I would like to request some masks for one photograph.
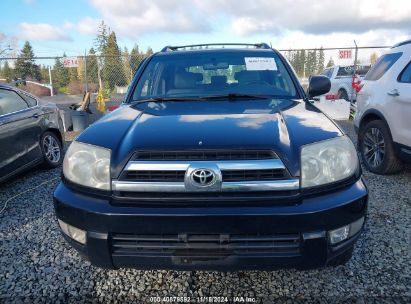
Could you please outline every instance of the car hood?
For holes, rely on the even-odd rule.
[[[300,170],[300,148],[304,145],[342,135],[341,131],[332,120],[311,104],[301,101],[295,100],[249,101],[229,101],[148,103],[137,105],[125,105],[96,122],[78,137],[78,141],[108,148],[112,150],[112,176],[117,177],[135,151],[144,150],[236,149],[270,149],[275,151],[283,161],[292,175],[299,176]]]

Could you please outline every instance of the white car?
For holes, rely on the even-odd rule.
[[[355,101],[356,97],[356,93],[352,86],[352,78],[355,69],[353,64],[348,66],[335,66],[326,68],[321,74],[329,78],[331,82],[331,87],[329,92],[327,93],[326,98],[329,99],[344,99],[347,101],[351,101],[352,97]],[[359,81],[363,79],[365,75],[369,70],[371,66],[369,65],[357,65],[356,69],[357,81]],[[327,96],[331,96],[330,98]]]
[[[403,162],[411,162],[411,40],[407,40],[392,47],[388,52],[381,56],[362,81],[362,87],[357,96],[357,111],[354,122],[358,135],[358,145],[365,167],[376,174],[386,174],[398,172],[403,168]]]

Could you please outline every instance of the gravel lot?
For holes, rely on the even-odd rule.
[[[37,189],[29,191],[10,202],[4,214],[0,216],[0,302],[78,302],[82,301],[105,302],[128,302],[149,303],[149,296],[190,296],[194,299],[198,296],[246,296],[254,298],[255,302],[270,303],[291,299],[303,301],[308,300],[315,302],[351,302],[355,303],[382,302],[411,303],[411,260],[410,255],[411,241],[411,170],[409,166],[402,174],[391,176],[379,176],[366,172],[364,173],[370,189],[369,216],[365,232],[358,242],[353,258],[346,266],[307,271],[284,270],[272,272],[241,272],[229,273],[207,272],[142,271],[127,269],[108,271],[91,267],[89,263],[81,260],[77,253],[66,244],[61,236],[54,216],[51,196],[61,173],[61,167],[51,171],[35,170],[0,187],[0,202],[43,182],[49,181]],[[342,122],[341,126],[353,135],[352,123]]]

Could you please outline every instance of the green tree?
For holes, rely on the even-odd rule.
[[[67,86],[69,83],[70,79],[68,70],[64,66],[61,60],[61,58],[56,58],[52,73],[52,78],[53,86],[57,88],[58,89]],[[63,54],[64,58],[67,55]]]
[[[305,50],[301,50],[297,52],[296,57],[296,71],[299,77],[304,77],[306,74],[305,69],[306,71],[306,52]]]
[[[313,51],[309,51],[307,55],[306,66],[306,76],[315,74],[317,69],[317,54],[316,50],[311,50]]]
[[[146,54],[145,52],[146,57],[153,55],[154,52],[153,51],[151,47],[149,46],[147,49]]]
[[[328,69],[328,67],[332,67],[335,66],[335,63],[332,57],[331,56],[326,66]]]
[[[138,68],[140,64],[144,57],[144,55],[140,53],[139,48],[137,44],[135,44],[131,51],[130,56],[129,62],[133,75],[134,75]]]
[[[16,76],[23,79],[30,79],[41,80],[40,68],[35,63],[34,57],[34,53],[32,47],[28,41],[26,41],[16,61]]]
[[[111,32],[109,35],[106,48],[104,49],[104,53],[105,61],[103,73],[105,79],[108,83],[109,87],[112,90],[116,86],[123,86],[127,85],[126,78],[121,57],[121,53],[119,48],[117,44],[117,41],[115,32]]]
[[[94,83],[98,83],[98,64],[95,50],[93,49],[95,48],[90,48],[87,58],[87,81]]]
[[[102,72],[103,67],[105,63],[105,59],[103,56],[107,47],[109,34],[110,34],[110,30],[104,22],[104,20],[103,19],[101,23],[99,26],[97,37],[95,38],[94,43],[97,51],[100,56],[97,61],[98,65],[97,71],[97,75],[100,89],[103,89]]]
[[[320,50],[319,50],[317,66],[317,72],[318,74],[322,72],[324,70],[325,60],[324,50],[322,46],[321,46]]]
[[[9,65],[8,61],[5,61],[4,67],[2,69],[2,77],[8,82],[10,82],[12,80],[13,72]]]
[[[126,46],[124,49],[121,56],[123,64],[123,68],[125,75],[127,84],[129,84],[131,81],[133,76],[133,72],[132,71],[129,63],[130,55]]]
[[[49,76],[48,67],[47,67],[44,65],[42,65],[40,69],[41,79],[46,82],[48,83],[49,81]]]

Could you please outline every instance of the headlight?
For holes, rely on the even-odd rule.
[[[357,152],[351,140],[347,136],[343,136],[307,145],[302,147],[301,154],[301,184],[302,188],[312,187],[327,184],[348,178],[356,172],[359,166]]]
[[[106,190],[110,190],[111,187],[110,182],[110,163],[111,151],[108,149],[95,146],[74,141],[69,147],[66,153],[63,164],[63,175],[69,180],[77,184],[84,186]]]

